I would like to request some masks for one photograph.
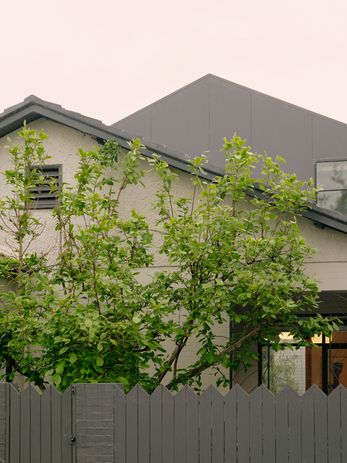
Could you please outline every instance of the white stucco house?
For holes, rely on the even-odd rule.
[[[48,136],[45,145],[51,157],[48,164],[54,175],[60,176],[64,182],[73,183],[75,169],[78,161],[77,148],[88,149],[109,139],[116,139],[122,147],[127,148],[127,142],[136,136],[140,136],[147,148],[144,154],[149,157],[154,152],[159,154],[177,171],[180,191],[190,192],[187,158],[208,151],[209,160],[206,177],[210,178],[224,170],[219,149],[224,136],[230,137],[235,132],[246,138],[254,150],[283,155],[288,159],[288,170],[294,171],[303,179],[313,176],[324,189],[318,198],[318,205],[305,213],[300,219],[300,228],[307,241],[316,251],[314,257],[306,263],[306,271],[318,280],[321,293],[320,311],[347,319],[347,214],[343,200],[347,186],[347,125],[218,78],[208,75],[169,96],[110,126],[99,121],[65,109],[58,105],[30,96],[22,102],[7,109],[0,115],[0,140],[1,172],[8,168],[10,160],[6,145],[19,142],[17,132],[25,120],[32,128],[43,130]],[[318,338],[316,348],[302,348],[285,353],[281,358],[271,353],[269,347],[259,346],[260,360],[250,370],[234,375],[233,381],[240,383],[249,391],[262,382],[274,389],[287,382],[301,393],[312,384],[318,384],[325,392],[336,378],[334,365],[343,364],[337,381],[347,386],[347,332],[343,326],[340,332],[335,333],[330,339]],[[148,173],[141,194],[128,195],[125,211],[135,208],[148,215],[153,214],[151,207],[159,182],[155,175]],[[42,197],[41,207],[36,211],[46,223],[45,239],[40,245],[49,247],[53,254],[58,237],[53,225],[49,201]],[[166,264],[158,258],[150,269],[144,270],[143,277]],[[0,253],[8,253],[5,237],[0,234]],[[4,182],[0,182],[0,196],[6,193]],[[339,183],[333,177],[337,170],[343,181]],[[207,375],[204,379],[206,385],[214,380]],[[285,373],[279,369],[284,362],[287,366]],[[224,326],[223,333],[229,335],[229,326]],[[273,379],[276,375],[281,378],[276,386]],[[283,333],[284,342],[292,341]],[[194,348],[185,355],[194,355]]]

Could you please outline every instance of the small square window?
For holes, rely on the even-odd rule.
[[[30,170],[34,170],[38,173],[43,176],[43,181],[39,183],[33,188],[29,191],[32,198],[31,207],[37,209],[47,209],[54,208],[57,204],[58,200],[58,196],[61,186],[62,181],[62,177],[61,172],[62,172],[61,165],[46,165],[42,166],[32,166]]]
[[[331,161],[327,162],[320,162],[316,164],[317,172],[317,186],[320,190],[317,196],[317,202],[318,206],[328,209],[338,211],[343,214],[347,214],[347,161]]]

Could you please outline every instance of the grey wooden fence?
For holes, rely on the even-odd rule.
[[[77,384],[61,394],[51,387],[41,395],[31,388],[20,394],[9,384],[0,383],[0,463],[187,463],[347,463],[347,390],[340,386],[327,397],[316,387],[312,387],[300,398],[288,387],[275,397],[264,387],[260,387],[249,396],[237,385],[225,397],[212,387],[199,396],[186,386],[174,396],[163,387],[158,388],[151,396],[138,386],[125,395],[121,387],[114,384]]]

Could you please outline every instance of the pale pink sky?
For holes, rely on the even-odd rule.
[[[0,110],[19,102],[31,93],[70,109],[112,123],[207,73],[211,73],[340,120],[347,122],[347,62],[346,58],[347,38],[347,0],[97,0],[31,0],[1,1]]]

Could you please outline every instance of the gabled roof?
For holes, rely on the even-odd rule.
[[[13,131],[18,129],[22,126],[24,121],[29,123],[40,118],[45,118],[78,130],[91,136],[98,140],[105,140],[113,138],[117,140],[121,146],[128,148],[128,142],[137,136],[127,132],[123,129],[119,129],[107,125],[96,119],[88,117],[76,112],[68,110],[57,104],[43,100],[34,95],[30,95],[21,102],[6,109],[0,115],[0,137],[5,136]],[[182,154],[156,143],[146,143],[146,149],[143,154],[150,156],[155,152],[161,155],[172,166],[188,172],[187,157],[181,155]],[[211,171],[210,176],[212,176],[217,172]]]
[[[235,132],[247,140],[254,151],[280,155],[286,158],[288,172],[295,172],[302,180],[315,176],[315,165],[318,160],[347,160],[347,124],[329,118],[211,74],[203,77],[117,122],[112,126],[143,137],[148,144],[154,141],[182,153],[187,153],[192,157],[208,150],[209,164],[213,169],[223,169],[224,159],[220,151],[224,137],[232,137]]]
[[[69,110],[65,109],[59,105],[43,100],[34,95],[30,95],[21,102],[4,110],[0,115],[0,136],[3,136],[12,131],[17,129],[22,126],[24,120],[29,123],[42,117],[56,121],[90,134],[94,136],[102,138],[111,134],[112,132],[109,127],[104,124],[100,121]]]
[[[59,123],[75,129],[90,135],[99,141],[111,139],[116,139],[122,147],[128,148],[128,142],[140,134],[132,134],[116,126],[108,126],[100,121],[66,109],[56,104],[41,99],[33,95],[31,95],[22,102],[6,109],[0,115],[0,138],[21,127],[24,121],[29,123],[40,118],[45,118]],[[153,152],[160,154],[171,166],[187,172],[191,171],[186,159],[192,157],[161,144],[155,143],[142,136],[146,149],[143,154],[147,156],[152,156]],[[305,211],[302,215],[322,227],[329,227],[347,234],[347,217],[339,213],[326,210],[315,206],[311,210]],[[210,180],[216,175],[220,175],[223,170],[221,166],[209,165],[209,167],[205,168],[206,172],[205,178]]]

